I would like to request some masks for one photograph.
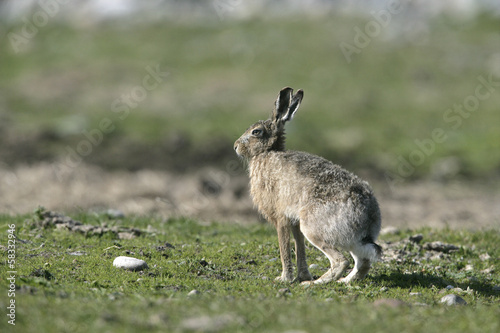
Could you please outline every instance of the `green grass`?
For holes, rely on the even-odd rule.
[[[421,229],[381,237],[380,243],[391,245],[393,250],[406,251],[400,262],[378,262],[366,279],[348,286],[334,283],[310,287],[275,282],[273,278],[280,274],[279,253],[275,231],[268,225],[203,224],[187,219],[162,220],[142,217],[111,220],[101,215],[80,214],[77,218],[84,223],[111,226],[130,226],[149,231],[133,239],[118,239],[111,233],[95,237],[52,228],[41,229],[33,216],[1,217],[1,244],[7,247],[8,225],[15,224],[16,233],[16,327],[11,327],[4,315],[0,323],[1,331],[32,332],[85,332],[92,331],[125,332],[147,331],[154,332],[283,332],[289,330],[302,330],[308,332],[496,332],[500,327],[500,294],[493,287],[499,285],[500,233],[496,230],[472,231]],[[422,243],[437,241],[459,245],[460,249],[439,259],[425,259],[427,251],[418,244],[401,241],[418,232],[424,235]],[[129,272],[112,267],[113,258],[126,255],[146,260],[150,268],[142,272]],[[2,247],[0,264],[1,308],[5,310],[10,299],[7,295],[7,248]],[[320,269],[310,271],[314,275],[321,275],[328,265],[327,259],[315,248],[308,246],[308,264],[318,264]],[[438,303],[441,297],[454,291],[468,302],[467,306],[447,307]],[[386,298],[402,300],[409,305],[396,308],[374,305],[375,301]],[[462,288],[464,292],[446,290],[447,285]],[[187,294],[195,289],[201,293],[193,296]],[[473,270],[467,270],[466,265],[472,265]],[[164,246],[166,241],[175,247]],[[488,252],[489,258],[480,257]]]
[[[200,152],[206,151],[208,141],[219,140],[227,145],[226,155],[232,156],[232,143],[253,122],[267,117],[279,89],[287,85],[305,90],[304,102],[295,120],[288,127],[288,147],[320,154],[350,168],[366,168],[379,173],[397,172],[399,155],[407,158],[418,148],[413,141],[430,138],[433,128],[443,128],[448,136],[446,141],[438,144],[409,178],[432,175],[445,158],[455,158],[458,175],[484,178],[498,172],[500,159],[499,134],[494,125],[499,121],[500,90],[496,87],[489,98],[481,102],[477,110],[456,129],[443,119],[444,112],[475,92],[479,77],[494,73],[498,41],[498,18],[483,15],[465,25],[444,17],[432,21],[425,44],[415,44],[402,37],[398,40],[386,40],[384,34],[375,38],[347,63],[339,47],[341,42],[354,43],[354,27],[364,27],[368,19],[333,16],[329,17],[303,18],[259,19],[192,24],[161,22],[146,24],[103,23],[82,30],[62,24],[46,25],[28,44],[26,50],[15,54],[7,37],[0,41],[3,52],[0,61],[0,87],[4,116],[13,132],[22,135],[39,131],[55,132],[60,141],[43,142],[44,146],[55,145],[53,152],[64,154],[66,144],[74,145],[84,138],[79,131],[95,129],[102,117],[110,117],[117,128],[105,138],[110,145],[103,144],[97,149],[113,151],[109,137],[137,141],[148,144],[165,142],[178,135],[187,136],[192,147],[199,147]],[[111,110],[113,102],[139,85],[147,74],[145,67],[158,65],[171,74],[122,120]],[[18,31],[22,26],[13,24],[6,31]],[[384,33],[399,29],[391,24]],[[171,153],[174,159],[184,156]]]

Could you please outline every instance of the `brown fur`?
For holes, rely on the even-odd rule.
[[[305,256],[304,236],[328,256],[332,268],[314,283],[321,283],[338,280],[349,264],[338,248],[343,248],[350,251],[356,262],[355,270],[343,281],[364,278],[370,267],[370,263],[380,256],[380,247],[374,243],[380,229],[380,213],[377,202],[368,183],[324,158],[303,152],[285,150],[284,124],[292,119],[300,104],[304,93],[300,89],[294,96],[292,88],[284,88],[280,92],[269,120],[256,122],[235,142],[235,149],[238,155],[249,160],[250,191],[255,205],[263,216],[277,228],[283,271],[279,279],[285,281],[293,281],[293,269],[290,256],[290,231],[295,237],[298,274],[296,280],[303,281],[312,280],[307,268]]]

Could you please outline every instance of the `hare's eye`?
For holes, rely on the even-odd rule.
[[[262,129],[253,129],[251,133],[252,135],[257,136],[261,135],[262,131]]]

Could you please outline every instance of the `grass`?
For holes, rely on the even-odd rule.
[[[385,38],[400,28],[394,22],[348,63],[339,48],[340,42],[353,43],[355,36],[354,27],[364,27],[368,19],[333,15],[313,18],[286,17],[190,24],[169,21],[144,24],[102,23],[83,28],[58,23],[48,24],[17,54],[7,38],[1,39],[0,82],[4,119],[16,135],[23,136],[38,132],[56,133],[42,147],[53,147],[52,154],[64,154],[66,145],[75,145],[84,138],[80,131],[96,129],[103,116],[114,120],[115,130],[106,135],[105,143],[94,150],[112,151],[118,145],[113,139],[132,140],[147,144],[161,144],[179,136],[188,138],[191,148],[204,152],[211,141],[224,142],[225,154],[232,157],[232,143],[254,121],[267,117],[279,89],[287,85],[305,90],[304,102],[295,120],[288,127],[290,148],[317,153],[353,169],[366,168],[381,173],[398,171],[398,155],[407,159],[419,148],[414,141],[428,139],[435,128],[442,128],[447,136],[415,169],[409,178],[433,175],[451,160],[454,164],[448,176],[487,177],[498,172],[500,134],[492,124],[498,124],[500,95],[497,87],[456,129],[443,118],[445,111],[474,94],[480,76],[495,74],[498,39],[497,31],[498,19],[485,14],[465,24],[443,17],[431,21],[424,43],[414,43],[402,37],[394,39]],[[123,95],[131,94],[147,74],[146,67],[158,65],[170,75],[131,109],[125,120],[111,110],[113,103]],[[20,31],[21,23],[6,27],[9,32]],[[183,156],[174,152],[173,159]]]
[[[306,288],[299,285],[274,282],[274,277],[280,274],[279,252],[275,232],[269,225],[200,224],[196,221],[184,219],[162,220],[137,216],[113,221],[103,215],[81,214],[75,217],[84,223],[103,226],[135,227],[146,231],[141,236],[131,239],[119,239],[112,233],[95,236],[40,226],[37,216],[1,217],[1,244],[7,245],[8,225],[15,224],[16,244],[16,326],[14,330],[5,317],[0,322],[1,331],[29,332],[33,331],[84,332],[92,331],[125,332],[147,331],[156,332],[283,332],[289,330],[312,332],[388,332],[496,332],[500,327],[500,295],[494,287],[500,285],[498,273],[500,252],[497,245],[500,240],[499,230],[469,231],[423,229],[382,236],[380,242],[389,248],[385,253],[404,253],[398,260],[377,263],[366,279],[348,286],[334,283]],[[426,255],[436,254],[415,243],[405,241],[417,232],[423,235],[423,243],[438,241],[458,245],[460,250],[436,257]],[[150,268],[140,272],[129,272],[112,267],[113,258],[126,255],[146,260]],[[0,275],[3,294],[0,298],[0,305],[5,310],[10,299],[7,295],[7,249],[2,246]],[[316,249],[308,246],[308,264],[317,264],[320,268],[311,270],[313,276],[322,274],[328,265],[327,259]],[[467,301],[467,306],[447,307],[439,303],[440,298],[449,293],[456,293]],[[401,300],[408,305],[398,307],[376,306],[375,301],[388,298]],[[446,290],[450,284],[463,290]],[[199,294],[189,295],[191,290],[198,290]]]

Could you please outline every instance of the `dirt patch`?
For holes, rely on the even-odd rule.
[[[201,144],[194,144],[188,136],[182,133],[172,133],[154,142],[145,142],[118,134],[109,135],[98,145],[91,144],[81,133],[69,135],[50,129],[40,129],[30,132],[19,133],[11,121],[4,121],[0,116],[0,130],[3,135],[3,140],[0,140],[0,155],[2,159],[2,164],[15,168],[22,164],[55,163],[60,163],[71,166],[83,162],[100,167],[106,170],[123,170],[134,171],[143,169],[166,170],[177,173],[196,170],[201,165],[212,165],[216,167],[223,167],[227,161],[234,158],[234,152],[232,148],[232,140],[221,137],[210,138]],[[78,153],[79,149],[85,153]]]
[[[74,168],[69,169],[62,175],[58,172],[57,163],[41,163],[30,166],[19,166],[14,169],[0,168],[0,212],[10,214],[32,213],[37,206],[41,205],[51,210],[69,213],[80,211],[90,211],[105,212],[112,208],[126,215],[153,215],[164,217],[186,216],[207,221],[213,220],[233,222],[253,222],[262,221],[253,207],[248,191],[248,177],[243,169],[231,169],[203,168],[195,172],[180,174],[164,171],[142,169],[134,172],[128,171],[108,171],[95,166],[81,164]],[[466,183],[443,184],[430,182],[408,183],[392,190],[385,182],[375,182],[373,185],[381,207],[383,218],[383,226],[393,226],[413,229],[423,226],[477,229],[498,227],[500,223],[500,191],[490,186]]]
[[[46,229],[51,228],[61,229],[82,234],[86,236],[101,236],[109,233],[114,235],[119,239],[132,239],[146,232],[139,229],[114,225],[115,226],[109,226],[105,224],[97,225],[85,224],[70,217],[56,212],[46,211],[40,207],[35,211],[35,216],[32,222],[35,227]]]

